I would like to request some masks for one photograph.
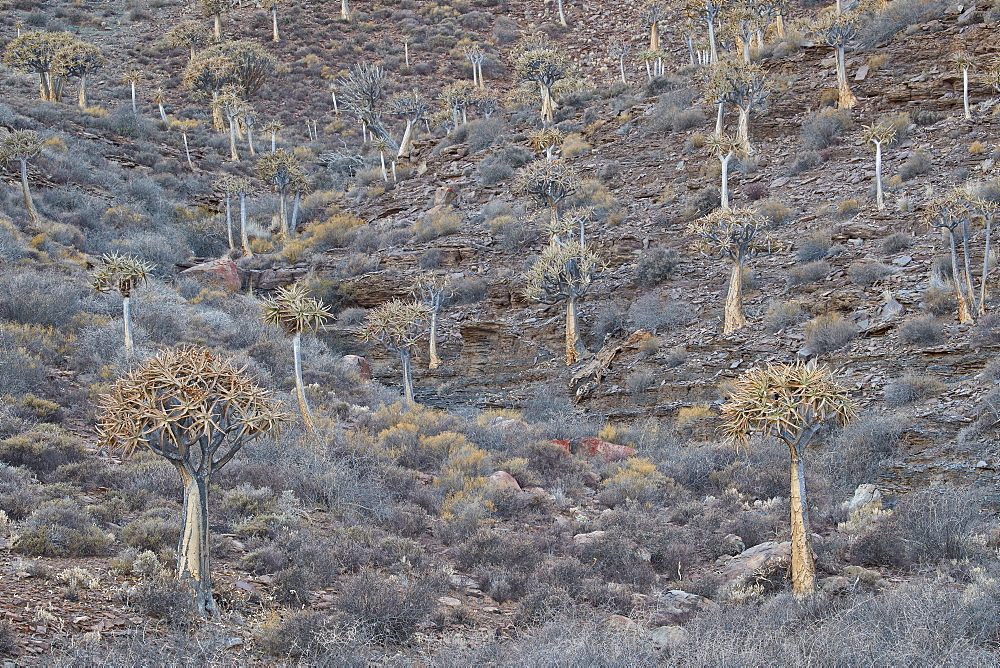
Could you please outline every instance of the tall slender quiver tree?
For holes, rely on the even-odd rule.
[[[428,369],[435,369],[441,365],[441,360],[437,351],[437,333],[438,317],[445,300],[453,293],[448,279],[443,277],[426,277],[418,279],[413,289],[413,294],[416,299],[427,307],[430,320],[429,324]]]
[[[158,111],[161,119],[163,123],[170,123],[166,113],[164,105],[166,101],[166,95],[164,89],[159,87],[154,90],[151,98],[153,103],[157,105]]]
[[[315,422],[306,397],[302,375],[301,338],[302,334],[319,329],[325,322],[332,315],[322,301],[309,296],[304,285],[297,283],[288,288],[279,288],[274,298],[263,300],[263,319],[266,323],[273,324],[281,328],[292,337],[296,396],[303,421],[308,429],[315,430]]]
[[[196,50],[202,48],[208,44],[211,38],[209,31],[201,22],[192,20],[184,20],[172,27],[165,35],[164,42],[171,47],[189,49],[189,61],[194,59],[196,55]]]
[[[771,237],[766,233],[767,219],[747,207],[729,210],[719,209],[691,224],[687,231],[700,239],[701,250],[707,255],[731,261],[730,278],[724,313],[723,333],[728,334],[748,324],[742,306],[743,269],[747,260],[772,249]]]
[[[561,159],[545,159],[534,161],[520,170],[516,177],[516,188],[525,195],[536,200],[540,204],[549,207],[552,227],[559,227],[560,205],[562,201],[576,192],[580,182],[574,170]]]
[[[866,144],[875,150],[875,180],[877,207],[879,211],[884,210],[885,206],[883,191],[882,174],[882,151],[884,146],[892,142],[896,135],[895,127],[887,123],[879,122],[863,128],[863,136]]]
[[[32,196],[29,188],[27,164],[30,159],[40,154],[42,149],[42,142],[38,134],[32,130],[17,130],[0,132],[0,163],[15,161],[19,162],[22,190],[27,214],[31,223],[36,226],[40,220],[38,213],[34,205]]]
[[[218,616],[211,584],[208,511],[209,480],[227,464],[245,444],[259,437],[276,433],[285,416],[280,404],[268,391],[254,384],[245,371],[203,349],[187,348],[161,352],[118,380],[101,400],[98,427],[101,443],[111,451],[120,451],[127,455],[143,447],[169,461],[179,473],[183,487],[182,529],[178,546],[177,574],[180,580],[191,588],[196,608],[202,616]]]
[[[608,50],[609,55],[617,62],[622,85],[627,85],[627,80],[625,70],[625,60],[632,49],[626,40],[620,39],[614,39],[609,43]]]
[[[963,78],[963,98],[964,116],[966,120],[971,120],[972,117],[969,100],[969,73],[976,67],[976,61],[973,55],[966,52],[959,52],[952,55],[951,59],[962,72]]]
[[[129,355],[133,355],[134,349],[131,321],[131,299],[133,291],[147,283],[152,267],[139,258],[112,253],[102,256],[100,265],[93,272],[91,278],[91,287],[100,293],[117,292],[122,298],[122,302],[125,352]]]
[[[849,109],[855,107],[858,101],[850,87],[846,72],[845,55],[846,45],[859,33],[855,17],[845,14],[837,16],[818,29],[818,34],[825,44],[835,49],[837,78],[839,95],[838,107]]]
[[[554,85],[568,76],[571,68],[571,63],[564,55],[555,49],[538,43],[527,44],[516,56],[514,65],[516,76],[522,81],[537,83],[540,89],[542,98],[540,115],[543,122],[552,123],[555,106],[552,91]]]
[[[280,37],[278,25],[277,12],[278,5],[280,4],[280,0],[265,0],[264,5],[265,8],[270,10],[272,22],[272,41],[276,43],[280,41]]]
[[[264,154],[258,159],[257,168],[258,177],[264,182],[274,187],[279,199],[279,217],[282,237],[286,240],[290,237],[291,232],[287,207],[287,197],[289,186],[297,179],[302,177],[302,165],[295,155],[282,149],[270,153]]]
[[[202,10],[205,17],[213,19],[213,33],[215,41],[222,41],[222,13],[230,9],[231,5],[230,0],[202,0]]]
[[[54,101],[58,99],[56,82],[51,74],[52,63],[57,51],[75,41],[68,33],[31,31],[24,32],[7,44],[3,56],[3,63],[14,69],[37,74],[39,79],[39,98],[44,101]]]
[[[564,243],[549,245],[525,276],[525,297],[547,304],[566,303],[565,324],[565,342],[566,364],[571,365],[577,362],[580,354],[586,352],[579,332],[577,307],[586,295],[593,281],[601,272],[602,262],[592,250],[572,239]]]
[[[232,212],[232,199],[235,194],[238,177],[228,174],[224,174],[213,182],[213,189],[222,193],[223,202],[225,211],[225,216],[228,246],[230,251],[235,249],[233,229]]]
[[[730,209],[728,181],[729,164],[732,158],[740,154],[743,146],[733,138],[727,135],[712,135],[705,143],[706,148],[719,159],[721,168],[721,206],[725,211]]]
[[[736,388],[722,408],[728,439],[743,447],[749,445],[749,434],[755,432],[776,437],[788,446],[790,453],[791,572],[793,593],[799,599],[813,594],[815,583],[815,569],[808,509],[803,455],[806,447],[823,425],[833,419],[843,425],[855,417],[855,408],[845,388],[835,381],[829,368],[812,363],[778,364],[752,369],[736,380]]]
[[[235,178],[233,185],[233,190],[240,201],[240,234],[241,248],[242,252],[245,257],[253,257],[253,253],[249,241],[247,227],[247,199],[254,189],[253,182],[245,178]]]
[[[413,94],[396,96],[390,100],[389,107],[392,114],[402,117],[406,123],[404,132],[397,152],[396,161],[409,156],[411,150],[413,138],[413,129],[427,114],[427,103],[425,98],[418,93]]]
[[[358,333],[363,340],[380,342],[386,349],[399,355],[401,366],[405,402],[411,405],[414,401],[411,360],[412,350],[423,330],[423,325],[429,315],[429,307],[414,300],[406,301],[396,299],[385,303],[368,313]]]
[[[136,90],[138,82],[142,79],[142,73],[139,69],[131,68],[124,72],[121,78],[122,82],[126,84],[130,87],[131,99],[131,106],[133,114],[137,113],[137,109]]]

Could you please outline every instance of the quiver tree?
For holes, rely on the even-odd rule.
[[[282,123],[276,119],[272,119],[262,126],[262,131],[270,135],[270,144],[272,154],[276,149],[276,138],[277,134],[283,127]]]
[[[543,251],[541,256],[526,274],[525,296],[545,304],[554,304],[565,301],[566,305],[565,328],[566,365],[573,365],[585,350],[579,333],[577,307],[579,302],[585,297],[593,281],[601,273],[602,263],[593,250],[573,240],[560,244],[552,244]]]
[[[130,304],[133,291],[147,283],[152,267],[139,258],[112,253],[102,256],[101,263],[92,273],[90,284],[93,289],[101,293],[116,292],[122,297],[124,344],[126,353],[131,356],[134,350],[131,322]]]
[[[877,207],[880,211],[885,209],[882,179],[882,147],[889,144],[896,138],[896,128],[888,123],[880,122],[867,126],[863,126],[863,136],[866,144],[875,151],[875,180]]]
[[[553,160],[553,152],[562,142],[566,136],[560,131],[553,126],[546,126],[534,132],[529,137],[529,145],[536,151],[544,152],[546,160],[550,161]]]
[[[724,313],[723,333],[728,334],[741,328],[747,324],[742,305],[743,271],[746,261],[760,254],[771,251],[772,241],[766,231],[767,219],[749,208],[743,207],[730,210],[719,209],[691,224],[687,231],[700,239],[701,250],[706,255],[731,262],[730,278]]]
[[[224,174],[213,182],[213,188],[217,191],[221,193],[225,210],[225,216],[228,246],[230,251],[235,249],[232,219],[232,198],[236,193],[236,186],[238,177],[228,174]]]
[[[476,88],[466,81],[456,81],[444,87],[439,94],[439,99],[448,109],[451,113],[452,121],[454,127],[468,122],[468,108],[472,105]]]
[[[241,247],[243,255],[247,257],[252,257],[253,253],[249,241],[247,230],[247,198],[253,192],[254,188],[253,182],[245,178],[236,177],[233,181],[232,190],[236,194],[240,201],[240,235]]]
[[[277,16],[277,10],[280,0],[265,0],[263,4],[265,8],[270,10],[272,21],[272,41],[276,43],[280,41]]]
[[[719,159],[721,167],[721,207],[725,210],[730,209],[728,182],[729,163],[732,158],[741,154],[743,150],[743,146],[733,138],[727,135],[711,135],[705,143],[705,147],[715,156]]]
[[[412,147],[413,137],[413,129],[417,123],[425,118],[427,111],[427,100],[417,92],[407,95],[400,95],[390,99],[389,108],[391,113],[402,118],[406,123],[404,132],[397,151],[396,160],[408,157]]]
[[[202,51],[189,63],[184,72],[183,85],[191,91],[196,99],[210,100],[216,130],[222,130],[223,122],[221,111],[214,103],[223,89],[228,86],[235,86],[239,98],[248,101],[258,92],[275,67],[275,61],[261,46],[249,41],[239,40],[215,45]]]
[[[27,171],[27,164],[30,159],[40,154],[42,149],[42,142],[38,134],[32,130],[16,130],[0,132],[0,163],[17,161],[19,164],[22,190],[27,214],[31,223],[36,226],[40,220],[30,192]]]
[[[107,60],[99,49],[93,45],[77,41],[63,47],[56,52],[51,65],[52,76],[61,80],[72,78],[79,78],[78,97],[78,106],[82,109],[87,108],[87,88],[88,76],[104,65]]]
[[[210,33],[201,22],[192,20],[184,20],[172,27],[165,35],[164,42],[169,46],[176,48],[185,48],[189,50],[189,61],[195,58],[197,49],[204,48],[210,41]]]
[[[575,172],[563,160],[557,159],[550,160],[546,159],[533,162],[518,171],[515,183],[516,189],[539,204],[549,207],[551,226],[559,227],[559,206],[562,201],[576,192],[580,182]]]
[[[234,457],[241,447],[258,437],[276,433],[285,416],[278,401],[266,390],[254,384],[245,371],[203,349],[186,348],[161,352],[118,380],[101,400],[98,430],[103,447],[128,455],[140,448],[146,448],[169,461],[179,473],[184,491],[177,569],[179,579],[193,590],[196,607],[202,616],[218,616],[212,591],[209,553],[208,494],[210,478]]]
[[[351,17],[351,13],[349,5],[348,0],[341,0],[341,7],[340,16],[341,20],[345,21],[350,21]]]
[[[202,10],[205,17],[213,19],[213,33],[216,41],[222,41],[222,13],[229,10],[231,6],[230,0],[202,0]]]
[[[303,177],[303,170],[300,160],[294,155],[281,148],[271,153],[264,154],[258,159],[257,168],[258,177],[264,182],[274,187],[279,199],[279,217],[282,237],[287,240],[290,235],[289,219],[287,208],[287,196],[290,185],[297,179]]]
[[[195,128],[198,124],[197,120],[193,119],[184,120],[176,119],[170,124],[174,127],[181,133],[187,163],[192,172],[194,168],[188,140],[188,133]]]
[[[749,154],[753,152],[749,137],[750,116],[754,109],[761,107],[766,101],[770,88],[767,78],[767,74],[759,65],[734,62],[726,66],[721,66],[719,76],[722,81],[724,101],[736,107],[739,113],[736,138],[745,153]]]
[[[564,0],[556,0],[558,13],[559,17],[559,21],[560,25],[564,27],[569,27],[565,16],[564,7]]]
[[[482,66],[486,59],[486,55],[484,51],[477,46],[472,46],[466,50],[465,55],[472,67],[473,75],[473,84],[479,87],[483,87],[484,83],[482,73]]]
[[[952,55],[951,60],[962,71],[963,79],[963,96],[964,116],[967,121],[972,119],[969,100],[969,72],[975,68],[976,64],[976,60],[971,54],[964,52],[960,52]]]
[[[744,63],[748,65],[751,61],[751,51],[750,47],[753,37],[758,34],[762,28],[763,20],[760,10],[759,0],[739,0],[727,13],[730,30],[737,37],[741,47]]]
[[[645,8],[642,13],[640,18],[643,26],[649,30],[649,51],[658,52],[660,48],[659,23],[666,18],[666,13],[663,7],[657,4],[652,4]]]
[[[441,365],[441,360],[437,351],[437,333],[438,317],[443,304],[453,293],[449,280],[444,277],[421,277],[416,283],[413,289],[413,295],[416,300],[427,307],[429,318],[429,338],[428,369],[435,369]]]
[[[306,287],[299,282],[287,288],[279,288],[274,298],[262,300],[264,322],[278,326],[292,337],[296,396],[303,421],[308,429],[315,430],[315,422],[306,398],[302,372],[301,347],[301,334],[318,330],[332,315],[322,301],[309,296]]]
[[[609,43],[608,50],[609,55],[617,62],[622,85],[627,85],[625,69],[625,60],[631,51],[631,47],[625,39],[615,38]]]
[[[123,73],[121,79],[122,82],[130,87],[131,99],[131,106],[133,114],[137,113],[136,94],[136,88],[138,83],[142,78],[142,72],[139,70],[134,68],[130,68]]]
[[[358,336],[367,341],[375,341],[381,343],[386,349],[399,355],[401,366],[405,401],[409,404],[414,403],[411,362],[411,350],[419,339],[423,329],[423,325],[431,313],[426,305],[414,300],[408,301],[394,299],[369,312],[361,326]]]
[[[3,62],[7,66],[17,70],[37,74],[39,79],[39,98],[44,101],[58,101],[58,83],[52,75],[51,71],[53,60],[60,49],[74,42],[73,38],[66,32],[46,32],[32,31],[23,33],[8,43],[4,51]]]
[[[238,120],[243,113],[245,108],[245,103],[239,96],[235,87],[229,86],[220,93],[215,102],[220,108],[229,125],[229,138],[231,157],[232,162],[241,160],[237,150],[236,140],[237,138],[237,126]]]
[[[244,102],[241,109],[241,112],[238,117],[238,121],[240,125],[245,131],[248,144],[248,148],[251,156],[256,156],[256,154],[253,137],[253,129],[257,124],[258,117],[256,111],[251,104]]]
[[[855,408],[845,388],[834,380],[831,369],[813,363],[777,364],[751,369],[736,380],[735,388],[722,409],[727,439],[743,447],[749,446],[749,434],[756,432],[778,438],[788,446],[790,453],[790,493],[791,571],[793,594],[801,599],[813,593],[815,581],[815,569],[805,481],[804,452],[807,445],[825,423],[832,420],[844,425],[855,417]]]
[[[984,315],[987,292],[987,280],[990,269],[992,223],[997,213],[997,204],[980,196],[968,188],[957,188],[946,195],[931,202],[929,222],[932,228],[940,229],[947,239],[951,261],[953,287],[958,307],[958,315],[960,323],[973,323],[976,315]],[[972,273],[971,240],[971,224],[977,220],[983,220],[985,239],[978,301]],[[961,244],[961,261],[958,250],[959,239]]]
[[[655,77],[664,75],[664,65],[665,53],[661,51],[643,50],[638,53],[638,58],[645,66],[647,72],[647,76],[650,81]]]
[[[373,64],[362,63],[353,65],[346,76],[339,77],[336,81],[337,89],[341,91],[341,98],[344,104],[358,119],[362,126],[363,136],[370,131],[373,137],[384,137],[395,147],[395,143],[381,121],[383,107],[385,100],[387,78],[384,68]]]
[[[718,60],[718,44],[716,22],[725,4],[725,0],[689,0],[689,4],[685,11],[690,16],[699,18],[706,24],[710,51],[709,60],[710,64],[715,64]]]
[[[824,43],[835,49],[836,57],[836,69],[839,95],[838,108],[847,109],[853,108],[859,102],[850,87],[846,72],[845,51],[847,44],[857,35],[858,29],[855,18],[844,13],[835,17],[819,28],[817,32]]]
[[[571,69],[570,61],[563,54],[552,48],[537,43],[526,45],[515,57],[514,68],[516,76],[520,81],[537,83],[540,89],[542,99],[540,115],[543,122],[552,123],[555,106],[552,90],[556,83],[568,77]]]
[[[152,98],[153,103],[157,105],[161,120],[165,123],[169,123],[169,121],[164,106],[166,99],[165,91],[161,88],[158,87],[153,91]]]
[[[370,144],[373,149],[379,152],[381,169],[381,173],[384,181],[388,181],[389,178],[385,159],[385,155],[387,151],[391,150],[391,146],[387,140],[383,138],[375,138]]]

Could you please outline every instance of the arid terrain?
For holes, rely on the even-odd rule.
[[[1000,302],[994,222],[1000,202],[1000,7],[933,0],[845,3],[739,1],[455,0],[266,0],[0,0],[0,653],[6,665],[310,665],[503,666],[997,665],[1000,661]],[[137,381],[167,358],[232,361],[219,372],[235,384],[198,443],[227,428],[236,448],[201,488],[215,615],[184,570],[195,520],[180,442]],[[807,410],[818,386],[766,388],[747,399],[750,380],[761,370],[808,369],[830,381],[831,401]],[[172,410],[223,392],[175,369],[156,381],[181,386]],[[792,441],[803,444],[804,499],[788,481]],[[748,400],[762,417],[739,422]]]

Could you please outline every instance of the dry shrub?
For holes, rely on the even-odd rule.
[[[947,389],[947,385],[938,379],[908,372],[901,377],[888,383],[885,389],[885,401],[888,406],[896,407],[933,397]]]
[[[794,267],[788,271],[787,286],[792,287],[824,280],[831,270],[831,266],[826,262],[823,259]]]
[[[815,354],[822,354],[840,349],[848,344],[857,336],[858,330],[856,325],[852,322],[835,313],[831,313],[816,317],[805,325],[806,335],[805,345]]]
[[[945,341],[941,324],[934,315],[926,314],[912,317],[903,322],[899,329],[900,339],[906,343],[926,346],[939,344]]]
[[[661,283],[673,274],[680,263],[680,254],[674,249],[658,248],[649,249],[641,254],[637,267],[636,274],[637,283],[643,287],[653,287]]]
[[[896,269],[889,265],[873,261],[862,261],[852,263],[848,269],[848,276],[853,283],[863,286],[869,286],[896,273]]]
[[[794,326],[808,319],[808,316],[800,304],[796,301],[782,301],[772,300],[768,305],[763,318],[763,324],[767,331],[774,332]]]
[[[364,572],[349,579],[343,584],[336,606],[342,615],[368,633],[378,642],[401,643],[409,639],[429,617],[435,605],[437,588],[441,586],[435,579],[428,577],[388,577],[371,572]]]
[[[425,215],[412,225],[412,230],[415,240],[419,242],[425,242],[439,237],[456,233],[461,229],[462,217],[453,211],[440,211],[433,214]]]
[[[114,542],[113,537],[102,532],[94,523],[89,513],[74,502],[68,499],[60,499],[44,503],[28,517],[20,534],[12,546],[12,551],[35,556],[99,556],[107,553]]]

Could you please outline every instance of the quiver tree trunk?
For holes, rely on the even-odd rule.
[[[348,4],[348,0],[341,0],[341,19],[345,21],[350,21],[351,14],[350,13],[350,9]]]
[[[222,29],[221,14],[215,14],[213,17],[213,29],[214,37],[216,41],[222,41]]]
[[[210,565],[208,531],[208,485],[207,476],[193,473],[181,462],[175,464],[180,475],[184,490],[182,517],[182,529],[178,547],[178,559],[177,570],[180,581],[193,589],[197,608],[200,616],[218,617],[218,613],[212,592]]]
[[[46,72],[38,72],[39,80],[39,98],[44,101],[51,101],[51,94],[49,86],[48,77]]]
[[[405,346],[399,349],[399,353],[401,364],[402,376],[404,392],[404,399],[407,404],[413,404],[414,400],[412,380],[411,357],[409,347]]]
[[[708,30],[710,50],[710,63],[714,64],[718,61],[718,57],[714,21],[713,19],[708,22]]]
[[[123,317],[124,339],[124,346],[127,355],[131,356],[134,351],[134,346],[132,333],[131,320],[130,297],[126,296],[123,299]]]
[[[726,104],[724,100],[718,102],[715,134],[718,136],[722,136],[723,130]]]
[[[560,24],[561,26],[566,27],[568,26],[564,11],[564,0],[557,0],[557,4]]]
[[[571,365],[577,362],[582,347],[578,325],[577,303],[575,297],[570,296],[566,300],[566,317],[565,336],[566,364]]]
[[[228,246],[230,250],[234,250],[234,242],[231,207],[231,195],[227,192],[225,196],[225,207],[226,223]]]
[[[844,47],[842,46],[837,48],[836,54],[838,86],[839,95],[838,104],[838,108],[845,109],[849,109],[855,107],[858,101],[850,87],[846,72]]]
[[[240,230],[241,246],[243,253],[246,257],[253,257],[253,253],[251,249],[247,233],[247,220],[246,193],[240,193]]]
[[[296,388],[296,395],[303,421],[306,427],[310,430],[315,430],[315,423],[305,393],[302,372],[301,349],[301,333],[297,332],[293,335],[293,346],[294,369]]]
[[[39,221],[39,215],[33,203],[33,199],[30,192],[27,174],[27,159],[20,159],[20,165],[22,188],[26,208],[29,219],[32,224],[37,224]]]
[[[218,91],[213,91],[212,96],[212,101],[211,105],[212,109],[213,127],[218,133],[224,130],[224,120],[222,111],[218,102]]]
[[[783,14],[779,10],[775,17],[775,30],[776,34],[779,39],[784,39],[786,36]]]
[[[136,85],[134,81],[130,83],[131,99],[131,103],[133,114],[137,113],[136,92]]]
[[[966,66],[962,68],[963,74],[963,94],[964,116],[966,120],[971,120],[971,113],[969,101],[969,70]]]
[[[194,166],[192,160],[188,142],[187,133],[182,131],[182,135],[185,151],[185,153],[188,165],[191,171],[194,171]]]
[[[287,204],[286,191],[282,189],[278,192],[279,198],[279,217],[281,229],[281,233],[284,239],[288,239],[290,235],[289,218],[288,220]]]
[[[412,142],[412,132],[414,121],[415,120],[407,118],[405,130],[402,138],[400,144],[396,159],[399,160],[405,157],[408,157],[410,152],[410,146]]]
[[[729,163],[734,153],[730,152],[724,156],[720,155],[719,157],[721,165],[721,205],[725,210],[730,208],[729,198],[728,177]]]
[[[750,115],[749,108],[737,107],[739,113],[738,118],[738,122],[736,135],[736,139],[742,147],[745,153],[752,153],[749,138],[749,129]]]
[[[277,11],[276,6],[272,6],[272,30],[273,34],[272,36],[273,42],[279,42],[280,40],[277,17]]]
[[[84,109],[88,106],[87,93],[87,74],[80,75],[78,98],[78,106],[80,109]]]
[[[546,123],[552,123],[555,105],[549,87],[542,85],[542,97],[541,120]]]
[[[985,309],[987,294],[987,280],[990,269],[990,261],[993,213],[989,211],[986,215],[985,239],[984,254],[981,279],[980,280],[980,294],[977,312],[979,316],[985,315]]]
[[[793,592],[796,597],[803,598],[813,593],[815,584],[815,567],[812,548],[811,529],[809,518],[806,491],[804,462],[801,455],[811,433],[808,429],[796,440],[788,444],[791,456],[790,473],[790,508],[792,583]]]
[[[948,229],[952,269],[952,278],[958,309],[958,318],[960,323],[966,324],[970,324],[974,322],[968,296],[963,282],[962,273],[959,271],[957,250],[954,229]]]
[[[742,307],[742,274],[743,266],[741,262],[733,261],[727,296],[725,304],[723,333],[728,334],[745,326],[747,322]]]
[[[430,316],[429,339],[429,358],[428,369],[437,369],[441,364],[441,360],[437,351],[437,339],[436,335],[438,314],[436,309],[432,308]]]
[[[161,119],[164,123],[168,123],[169,121],[162,102],[158,104],[158,108]]]
[[[875,145],[875,171],[876,193],[877,207],[879,211],[884,210],[885,206],[884,199],[882,179],[882,142],[876,140]]]
[[[237,151],[236,122],[235,118],[230,116],[228,119],[230,131],[229,134],[230,144],[231,160],[235,162],[241,160]]]

